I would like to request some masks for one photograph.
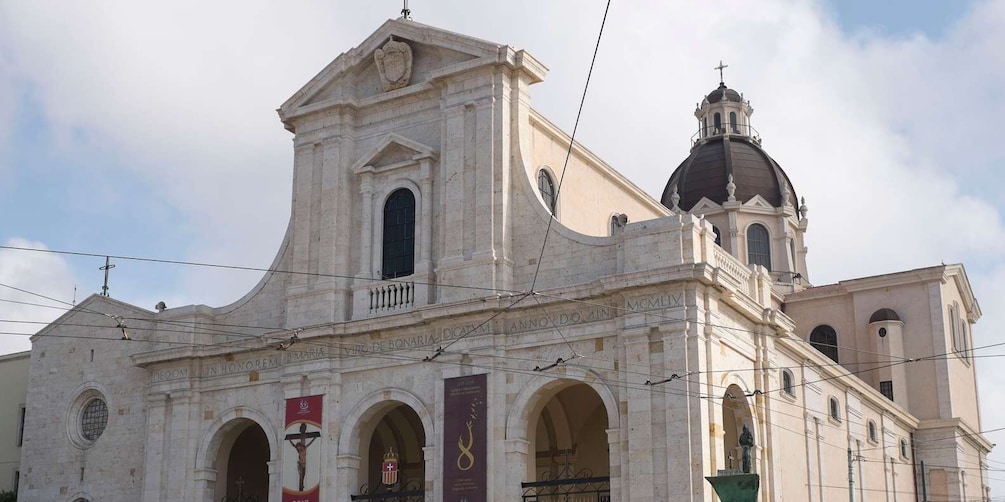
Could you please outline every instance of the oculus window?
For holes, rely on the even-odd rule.
[[[813,329],[810,336],[810,342],[813,347],[836,363],[839,362],[838,354],[837,335],[836,331],[831,327],[827,325],[820,325]]]
[[[88,402],[82,410],[80,422],[81,430],[81,435],[85,440],[94,441],[99,438],[105,429],[108,419],[108,410],[107,405],[103,399],[99,398],[95,398]]]
[[[770,238],[767,230],[763,225],[754,223],[747,229],[748,265],[760,265],[765,267],[768,271],[772,271],[771,262]]]
[[[399,189],[392,193],[385,203],[383,214],[383,242],[381,279],[392,279],[410,275],[414,273],[415,239],[415,197],[409,189]]]

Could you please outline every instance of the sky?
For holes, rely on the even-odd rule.
[[[674,168],[686,157],[696,125],[693,108],[718,82],[717,62],[726,62],[725,82],[753,102],[752,122],[809,207],[809,270],[814,284],[948,263],[964,263],[984,314],[973,331],[975,347],[1005,342],[1005,154],[998,131],[1005,105],[1005,1],[805,1],[779,0],[706,2],[614,1],[610,10],[576,139],[657,199]],[[0,0],[0,245],[268,268],[283,237],[290,213],[292,140],[274,110],[339,54],[358,44],[402,7],[394,1],[299,0],[294,2],[73,2]],[[550,69],[547,79],[531,88],[532,105],[558,126],[571,132],[604,8],[601,0],[554,1],[412,0],[413,20],[527,50]],[[224,305],[237,299],[260,279],[260,274],[115,259],[109,282],[111,296],[150,309],[155,303]],[[0,282],[71,304],[101,290],[105,258],[0,250]],[[0,299],[49,305],[42,307],[0,300],[0,320],[0,342],[0,354],[29,349],[28,335],[59,315],[67,305],[0,286]],[[996,357],[978,359],[984,430],[1005,426],[1005,377],[992,371]],[[1005,480],[993,484],[996,494],[1005,494]],[[988,348],[981,355],[1005,354],[1005,349]],[[1005,461],[1005,450],[991,457]],[[999,432],[990,441],[1005,443]]]

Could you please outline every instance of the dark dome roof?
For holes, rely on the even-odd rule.
[[[742,102],[742,97],[737,91],[727,88],[725,84],[721,82],[718,88],[714,90],[706,96],[706,100],[710,103],[718,102],[722,100],[723,95],[725,95],[727,101],[738,102]]]
[[[893,310],[889,308],[882,308],[873,313],[869,320],[869,323],[877,322],[882,321],[899,321],[901,320],[898,314]]]
[[[774,207],[782,207],[782,187],[788,187],[791,203],[794,207],[798,199],[787,176],[774,160],[747,136],[733,135],[725,135],[712,138],[695,146],[688,157],[677,167],[667,184],[661,199],[662,204],[669,208],[673,207],[671,199],[675,184],[680,198],[679,207],[687,212],[694,207],[703,196],[720,205],[729,199],[726,187],[730,173],[736,188],[734,194],[737,201],[743,204],[758,194]]]

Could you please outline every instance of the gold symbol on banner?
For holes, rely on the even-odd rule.
[[[466,424],[468,432],[468,442],[465,446],[462,435],[458,437],[458,446],[460,450],[460,454],[457,459],[457,468],[462,471],[470,470],[475,464],[475,458],[471,450],[474,440],[472,430],[472,422],[469,420]],[[462,465],[462,461],[464,461],[465,465]]]

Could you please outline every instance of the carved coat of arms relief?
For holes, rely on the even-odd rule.
[[[412,51],[409,45],[403,42],[395,41],[393,37],[374,53],[375,62],[382,81],[384,92],[406,87],[409,83],[412,67]]]

